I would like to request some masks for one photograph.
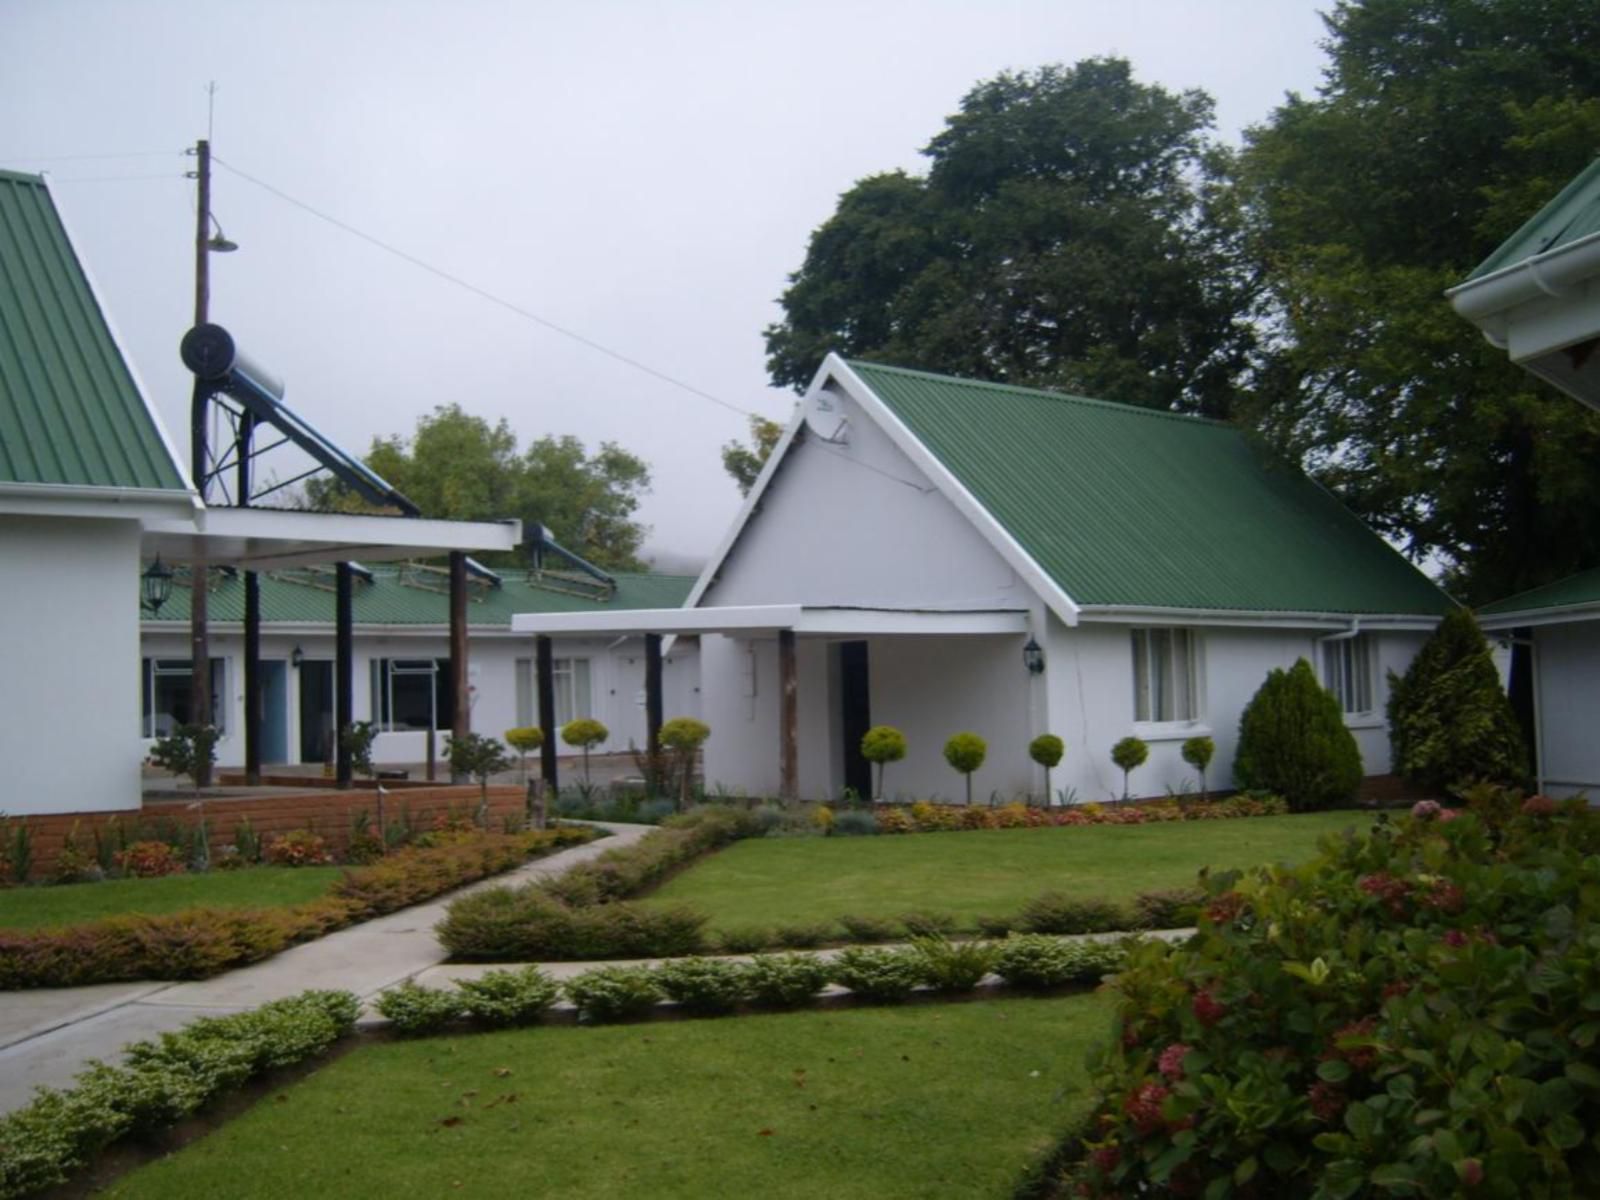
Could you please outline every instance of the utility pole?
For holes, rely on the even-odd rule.
[[[214,724],[210,683],[207,592],[208,574],[204,542],[197,538],[190,559],[191,589],[191,723]],[[195,252],[195,326],[204,325],[208,321],[209,293],[210,188],[210,143],[202,138],[196,145],[197,206]],[[208,467],[207,396],[197,378],[191,408],[191,467],[193,480],[203,503],[206,498],[205,481]],[[210,763],[197,764],[195,779],[197,789],[211,785]]]

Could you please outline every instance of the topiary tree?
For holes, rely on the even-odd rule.
[[[711,730],[706,723],[692,717],[677,717],[663,723],[659,732],[659,742],[662,748],[672,753],[676,761],[675,767],[679,771],[681,780],[680,794],[678,806],[680,810],[687,805],[693,776],[696,756],[701,746],[709,737]]]
[[[526,755],[542,748],[544,741],[543,729],[535,726],[511,728],[505,731],[502,738],[518,753],[519,769],[519,782],[525,787],[525,819],[532,828],[541,829],[545,827],[545,815],[541,782],[538,789],[529,781],[526,768]]]
[[[1120,740],[1112,747],[1111,754],[1112,761],[1124,772],[1124,789],[1122,800],[1130,800],[1129,785],[1129,775],[1131,771],[1144,764],[1148,757],[1148,745],[1139,737],[1129,736]]]
[[[1028,752],[1031,760],[1045,769],[1045,806],[1049,807],[1051,803],[1050,771],[1059,764],[1064,755],[1064,742],[1060,737],[1048,733],[1037,736],[1029,743]]]
[[[975,733],[961,732],[951,737],[944,746],[944,756],[951,767],[965,776],[966,790],[966,803],[970,808],[972,801],[972,787],[971,776],[985,761],[987,749],[985,740]]]
[[[1309,663],[1302,657],[1287,671],[1274,668],[1242,714],[1234,770],[1235,779],[1246,789],[1262,789],[1281,794],[1294,812],[1348,803],[1354,799],[1363,774],[1359,748],[1345,723],[1338,699],[1320,685]]]
[[[190,778],[198,792],[201,779],[209,777],[216,758],[216,747],[221,732],[213,725],[186,724],[177,727],[171,735],[157,739],[152,746],[150,762],[156,766]]]
[[[877,766],[877,785],[874,798],[882,800],[884,767],[887,763],[904,760],[908,747],[904,734],[896,728],[884,725],[871,727],[862,738],[860,749],[863,757]]]
[[[508,769],[513,763],[498,740],[472,733],[468,733],[458,738],[452,736],[447,742],[446,751],[452,771],[478,778],[480,785],[480,802],[476,816],[477,825],[486,828],[488,813],[487,782],[491,775]]]
[[[1188,739],[1182,744],[1181,754],[1185,762],[1194,767],[1199,775],[1202,799],[1207,797],[1206,778],[1206,771],[1214,756],[1216,743],[1209,737],[1197,736]]]
[[[1490,656],[1489,646],[1470,611],[1458,608],[1445,616],[1401,678],[1389,673],[1390,694],[1387,709],[1394,771],[1417,785],[1441,792],[1465,781],[1480,779],[1508,785],[1526,784],[1529,758],[1522,734]]]
[[[609,737],[609,731],[604,724],[592,718],[577,718],[563,726],[560,732],[565,744],[582,748],[585,787],[589,786],[590,780],[589,752],[592,746],[602,743]]]

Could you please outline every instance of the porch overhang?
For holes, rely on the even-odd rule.
[[[572,613],[520,613],[512,616],[512,632],[544,636],[573,635],[623,636],[636,634],[762,636],[783,632],[801,636],[851,638],[900,635],[1024,635],[1031,630],[1028,610],[915,610],[857,608],[788,604]]]

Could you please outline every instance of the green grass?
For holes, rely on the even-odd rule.
[[[105,1194],[166,1200],[300,1196],[374,1197],[419,1196],[630,1198],[745,1196],[880,1200],[887,1197],[1007,1197],[1085,1107],[1083,1052],[1106,1033],[1110,1005],[1103,996],[1081,996],[830,1011],[591,1028],[546,1028],[359,1048],[185,1149],[128,1175]]]
[[[657,890],[645,903],[688,903],[710,914],[712,929],[831,919],[850,914],[891,917],[913,910],[946,911],[969,923],[978,915],[1008,915],[1044,891],[1125,901],[1144,890],[1191,885],[1200,867],[1223,869],[1310,858],[1320,835],[1369,823],[1362,813],[1336,812],[1201,822],[821,838],[776,838],[742,841],[704,860]]]
[[[0,928],[22,929],[73,924],[116,915],[168,913],[195,907],[230,908],[262,908],[292,906],[324,895],[343,871],[337,867],[257,867],[238,870],[50,886],[36,886],[0,890]]]

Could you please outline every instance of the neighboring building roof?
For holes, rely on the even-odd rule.
[[[179,491],[188,490],[116,340],[71,243],[43,178],[0,170],[0,483]]]
[[[1575,574],[1546,585],[1496,601],[1481,608],[1478,615],[1487,618],[1557,609],[1586,607],[1600,604],[1600,567]]]
[[[546,576],[543,583],[530,581],[536,573],[524,570],[497,570],[503,584],[498,588],[469,584],[468,626],[509,628],[512,614],[520,612],[585,612],[677,607],[683,603],[694,581],[692,577],[637,573],[616,574],[617,591],[606,601],[587,595],[584,584]],[[418,626],[448,626],[447,577],[441,572],[386,565],[368,568],[373,582],[356,581],[352,596],[355,625]],[[335,599],[332,572],[283,571],[259,574],[263,626],[278,624],[325,624],[333,628]],[[242,576],[214,573],[208,600],[208,620],[213,624],[242,622],[244,586]],[[188,623],[190,588],[176,585],[155,619],[145,615],[145,623]]]
[[[1079,607],[1437,616],[1453,605],[1444,593],[1333,497],[1296,468],[1272,457],[1227,424],[1034,389],[971,381],[853,361],[849,368]]]
[[[1600,158],[1593,162],[1466,277],[1468,282],[1484,277],[1536,255],[1542,254],[1600,232]]]

